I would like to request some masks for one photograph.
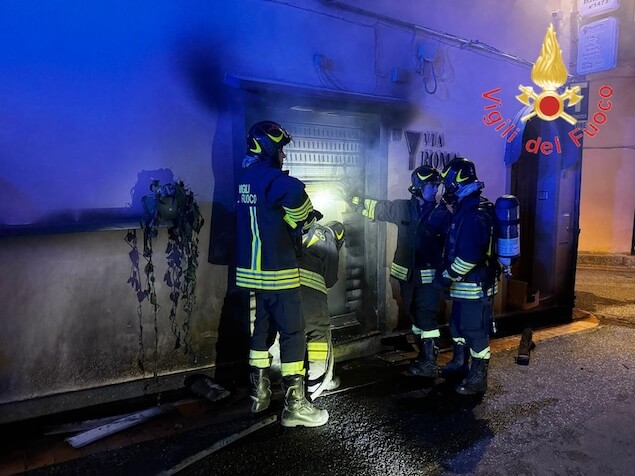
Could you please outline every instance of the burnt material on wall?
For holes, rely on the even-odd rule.
[[[224,300],[219,323],[218,338],[216,345],[216,360],[215,379],[226,388],[231,390],[238,386],[246,385],[248,378],[248,364],[250,336],[251,336],[249,317],[250,298],[249,292],[230,283]],[[235,268],[230,267],[230,276],[235,276]]]
[[[240,172],[242,162],[245,152],[245,137],[246,133],[243,121],[236,121],[228,111],[224,110],[220,113],[212,148],[211,162],[214,181],[212,207],[210,222],[210,235],[208,259],[210,263],[221,265],[234,265],[235,239],[235,216],[234,205],[236,197],[235,178]],[[241,99],[234,94],[232,101],[238,101]],[[230,280],[235,279],[231,275]]]

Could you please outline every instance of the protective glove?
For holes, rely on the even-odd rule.
[[[293,232],[302,239],[302,235],[308,233],[311,227],[323,218],[323,214],[317,210],[313,209],[308,215],[306,221],[302,222],[300,227],[299,225]]]
[[[438,273],[437,273],[434,278],[432,283],[433,287],[439,291],[443,292],[444,294],[448,294],[451,286],[453,282],[450,278],[444,276]]]
[[[320,221],[323,217],[323,215],[319,210],[315,209],[313,211],[309,213],[309,218],[308,216],[307,222],[312,223],[310,222],[316,221],[314,222]]]
[[[364,204],[364,197],[362,197],[355,195],[353,195],[348,198],[347,204],[354,210],[352,211],[358,212],[360,208],[362,208]]]
[[[311,210],[306,218],[306,220],[302,222],[302,226],[297,227],[302,231],[302,234],[308,233],[310,228],[324,217],[318,210]]]

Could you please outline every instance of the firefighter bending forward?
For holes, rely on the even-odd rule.
[[[448,163],[442,172],[445,190],[443,198],[453,206],[454,214],[445,245],[443,265],[435,279],[435,284],[449,293],[452,304],[450,327],[453,343],[453,358],[440,372],[443,377],[466,377],[454,388],[459,394],[470,395],[485,392],[487,388],[487,376],[490,356],[489,333],[492,317],[492,300],[497,291],[498,263],[493,253],[494,227],[494,213],[492,203],[480,195],[484,184],[478,181],[474,164],[466,158],[456,158]]]
[[[312,427],[324,425],[328,420],[328,411],[315,407],[305,396],[305,357],[306,347],[299,272],[296,251],[300,246],[303,229],[307,230],[315,219],[313,207],[302,182],[281,170],[285,155],[282,148],[292,140],[290,134],[279,124],[265,120],[252,126],[247,134],[247,153],[242,163],[243,173],[239,180],[236,213],[237,243],[236,286],[254,291],[256,302],[256,314],[249,355],[251,411],[256,414],[269,408],[271,395],[269,371],[271,360],[269,350],[277,331],[280,335],[281,374],[285,401],[280,423],[287,427],[303,426]]]
[[[305,331],[307,341],[308,371],[307,388],[312,400],[320,396],[323,391],[334,390],[339,387],[339,378],[333,375],[334,356],[330,328],[330,316],[327,298],[327,290],[338,281],[339,252],[345,240],[345,230],[343,224],[337,221],[331,221],[324,225],[314,223],[307,234],[303,238],[303,252],[299,262],[301,288],[306,325]]]

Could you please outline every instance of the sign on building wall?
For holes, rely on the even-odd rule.
[[[577,120],[579,123],[588,119],[589,88],[589,83],[585,81],[583,82],[574,82],[569,85],[570,88],[575,88],[576,86],[580,88],[580,96],[582,96],[582,99],[574,105],[570,105],[564,108],[564,111]]]
[[[618,20],[614,17],[610,17],[584,25],[579,29],[578,40],[577,70],[578,74],[584,74],[607,70],[614,68],[617,60]]]
[[[619,0],[579,0],[579,13],[581,17],[590,17],[600,15],[612,11],[616,10],[619,6]]]

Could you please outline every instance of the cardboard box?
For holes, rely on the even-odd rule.
[[[509,279],[507,282],[507,304],[511,307],[524,310],[531,309],[538,306],[540,298],[539,295],[539,290],[530,288],[527,282],[513,279]]]

